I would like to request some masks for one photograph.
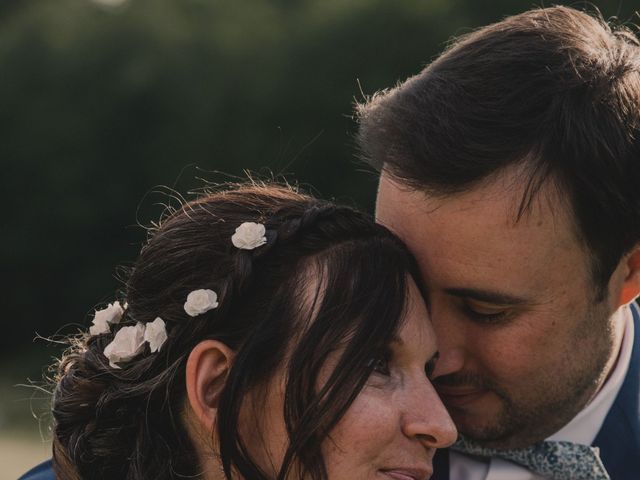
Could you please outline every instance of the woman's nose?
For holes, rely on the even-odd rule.
[[[457,430],[450,416],[430,382],[425,378],[422,387],[416,387],[407,393],[408,399],[402,422],[403,431],[406,436],[420,440],[426,446],[432,448],[444,448],[454,443],[457,438]]]

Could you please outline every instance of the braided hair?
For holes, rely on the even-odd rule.
[[[371,357],[387,345],[401,324],[406,300],[407,276],[418,279],[416,266],[403,244],[385,229],[360,212],[298,193],[289,187],[248,185],[206,195],[165,217],[142,250],[130,273],[121,303],[126,303],[123,319],[114,329],[140,322],[144,324],[161,315],[167,325],[168,339],[160,352],[150,353],[148,345],[139,356],[115,370],[102,352],[117,332],[76,338],[57,366],[53,400],[54,434],[54,468],[58,479],[178,479],[202,474],[194,443],[183,421],[186,361],[192,349],[204,339],[217,339],[236,352],[221,394],[215,432],[220,457],[227,479],[233,470],[246,479],[283,479],[298,471],[300,478],[319,480],[327,476],[320,445],[355,399],[373,369]],[[267,385],[278,368],[285,368],[284,420],[290,442],[275,477],[251,457],[239,431],[241,400],[258,386]],[[233,248],[230,239],[236,226],[249,221],[265,224],[267,244],[252,251]],[[220,307],[193,318],[185,314],[183,304],[187,294],[197,288],[210,288],[219,293]],[[339,345],[344,346],[336,368],[319,390],[317,381],[324,360]],[[313,308],[309,308],[309,291],[313,298]]]

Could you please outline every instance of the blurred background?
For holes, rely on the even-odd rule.
[[[243,178],[247,169],[264,177],[283,176],[319,194],[372,211],[376,182],[375,173],[358,161],[353,140],[356,129],[352,116],[354,102],[417,72],[439,52],[453,36],[541,4],[525,0],[298,0],[1,0],[0,7],[0,190],[5,202],[0,241],[2,280],[2,331],[0,347],[0,478],[14,479],[25,469],[50,456],[46,391],[25,385],[41,380],[46,365],[60,354],[60,345],[37,338],[71,333],[88,324],[95,305],[112,299],[119,284],[114,266],[132,262],[146,236],[142,225],[158,217],[172,190],[187,194],[207,183]],[[586,9],[599,8],[605,18],[617,17],[621,23],[639,23],[637,0],[596,1]],[[557,2],[584,8],[581,2]]]

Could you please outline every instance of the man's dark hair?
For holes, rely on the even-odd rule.
[[[448,195],[467,190],[509,166],[524,165],[526,187],[518,215],[523,215],[543,183],[553,180],[566,197],[573,214],[579,236],[592,254],[592,269],[600,300],[605,297],[608,280],[619,261],[640,239],[640,42],[628,28],[613,28],[600,18],[565,6],[528,11],[482,28],[455,41],[447,50],[420,73],[393,89],[378,93],[358,108],[360,127],[358,142],[364,157],[377,168],[383,169],[409,187],[435,194]]]

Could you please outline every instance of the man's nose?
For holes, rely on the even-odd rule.
[[[458,372],[463,368],[465,361],[465,357],[464,352],[460,349],[452,349],[440,347],[440,354],[433,371],[431,378],[436,379],[439,377],[449,375]]]
[[[424,377],[422,386],[411,388],[407,394],[408,398],[406,407],[402,417],[402,426],[404,434],[408,437],[419,440],[427,448],[444,448],[452,444],[457,439],[457,430],[452,420],[430,382]]]

